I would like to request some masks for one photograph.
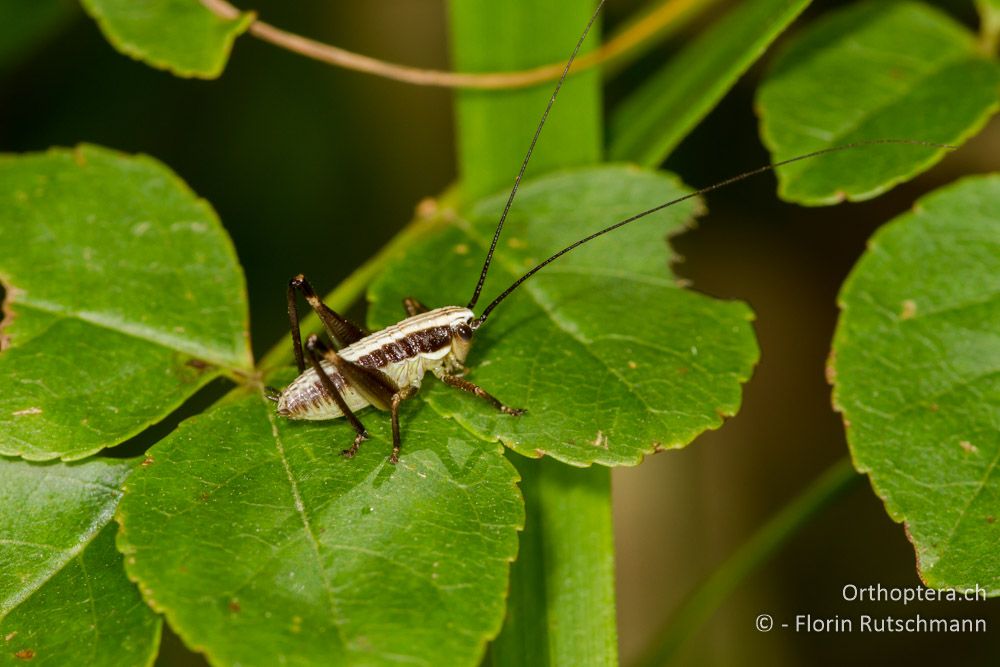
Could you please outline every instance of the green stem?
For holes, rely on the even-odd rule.
[[[979,42],[981,51],[988,57],[995,57],[1000,39],[1000,3],[995,0],[975,0],[980,16],[980,38]]]
[[[507,616],[503,630],[491,647],[492,667],[533,665],[556,666],[617,665],[617,639],[615,609],[613,532],[610,511],[610,469],[599,466],[580,470],[548,458],[534,460],[517,457],[513,460],[522,478],[520,486],[525,499],[526,513],[525,528],[521,536],[519,557],[512,567]]]
[[[637,662],[636,667],[655,667],[668,664],[678,656],[685,645],[745,578],[788,542],[790,538],[820,512],[849,490],[863,478],[854,471],[849,459],[845,457],[823,472],[809,487],[777,513],[705,580],[698,587],[676,611],[659,633],[653,644]]]

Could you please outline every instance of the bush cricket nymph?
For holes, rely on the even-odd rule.
[[[674,199],[610,225],[575,242],[545,259],[521,276],[484,308],[478,317],[474,312],[506,219],[539,136],[555,100],[586,37],[605,3],[601,0],[565,66],[537,126],[501,214],[472,296],[467,306],[446,306],[429,310],[413,297],[402,300],[407,317],[394,325],[369,334],[322,303],[302,274],[289,281],[287,296],[293,348],[299,376],[282,391],[271,390],[267,396],[277,402],[277,414],[295,420],[325,420],[345,417],[356,433],[353,443],[341,453],[352,458],[369,434],[355,413],[368,406],[390,411],[393,442],[390,462],[397,464],[400,450],[399,405],[417,393],[427,371],[448,385],[479,397],[513,418],[526,412],[506,405],[484,389],[461,377],[475,331],[482,326],[494,308],[539,270],[579,246],[658,211],[760,173],[804,159],[866,145],[902,143],[950,148],[929,142],[901,139],[862,141],[823,149],[755,169]],[[319,317],[334,346],[329,348],[315,334],[308,337],[303,348],[295,293],[300,292]]]

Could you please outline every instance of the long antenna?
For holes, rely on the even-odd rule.
[[[476,305],[482,289],[506,218],[511,207],[519,186],[548,115],[579,51],[592,27],[605,4],[605,0],[600,0],[596,9],[579,39],[563,71],[545,108],[521,165],[501,215],[475,289],[467,308],[471,310]]]
[[[505,290],[484,309],[481,315],[470,324],[474,330],[483,324],[493,309],[525,281],[547,265],[574,249],[621,227],[654,213],[687,200],[791,163],[827,154],[865,146],[881,144],[906,144],[954,150],[954,146],[916,140],[898,139],[878,139],[845,144],[816,151],[760,167],[727,179],[674,199],[644,211],[604,228],[573,243],[544,260],[519,278]]]

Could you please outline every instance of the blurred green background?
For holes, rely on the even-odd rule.
[[[69,0],[0,0],[0,150],[11,153],[86,142],[153,155],[170,166],[215,207],[237,245],[249,286],[254,350],[259,354],[287,333],[284,294],[287,278],[301,271],[326,292],[386,242],[410,217],[418,201],[441,192],[455,177],[450,92],[410,86],[320,65],[245,37],[238,41],[225,74],[217,81],[182,80],[120,56],[106,43],[94,24]],[[701,292],[748,301],[756,312],[762,360],[745,392],[745,408],[719,431],[705,434],[687,449],[650,457],[640,468],[614,471],[621,663],[634,659],[686,594],[774,512],[847,451],[841,422],[832,411],[823,369],[836,317],[835,294],[875,228],[910,206],[916,197],[965,173],[995,170],[1000,149],[1000,123],[992,122],[980,137],[922,177],[870,203],[806,210],[776,201],[773,178],[766,175],[710,195],[709,213],[697,229],[673,241],[685,261],[677,269]],[[844,603],[839,594],[844,585],[916,586],[914,555],[901,526],[894,524],[864,481],[844,499],[816,519],[764,568],[747,580],[688,646],[682,664],[818,665],[908,663],[1000,664],[1000,602],[925,605],[904,610],[942,617],[988,617],[992,632],[981,636],[757,633],[752,624],[765,611],[781,621],[802,612],[819,616],[904,613],[902,605]],[[445,8],[440,0],[373,0],[353,3],[256,1],[252,7],[272,24],[359,52],[416,66],[448,69]],[[702,186],[769,161],[757,138],[752,101],[760,66],[751,71],[665,164],[692,185]],[[610,108],[677,44],[662,45],[608,83]],[[202,664],[169,635],[159,665]],[[642,2],[612,1],[605,22],[612,29]],[[973,26],[972,2],[935,2]],[[839,3],[817,3],[797,24]]]

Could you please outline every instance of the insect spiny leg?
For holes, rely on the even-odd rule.
[[[509,407],[477,385],[462,378],[452,375],[443,374],[439,376],[442,381],[451,386],[472,394],[487,401],[497,409],[506,414],[514,416],[522,416],[526,411],[526,409],[516,408]]]

